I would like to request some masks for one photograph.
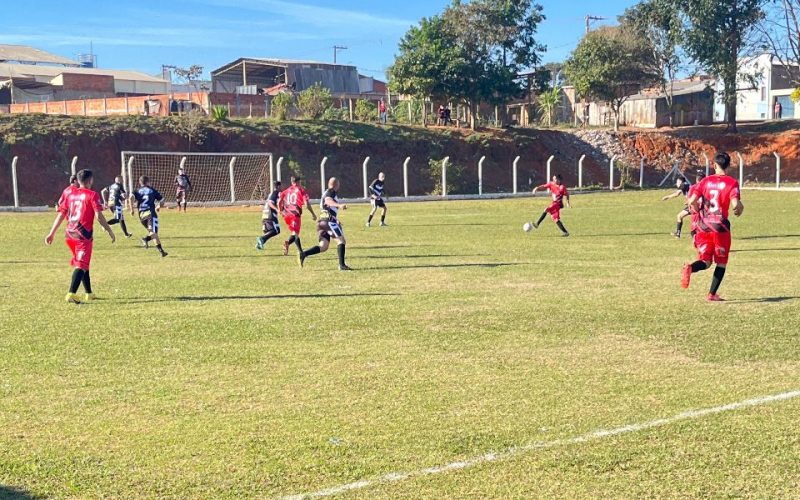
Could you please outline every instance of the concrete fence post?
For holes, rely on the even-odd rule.
[[[328,158],[327,156],[322,159],[320,166],[321,195],[326,189],[325,169]]]
[[[134,162],[135,157],[131,156],[128,160],[127,167],[129,186],[129,192],[131,197],[134,192],[134,182],[132,174],[132,169]],[[129,204],[131,201],[129,197]],[[132,211],[132,204],[131,209]]]
[[[11,166],[13,191],[14,205],[15,208],[19,208],[19,203],[18,180],[17,172],[18,156],[13,157]]]
[[[640,166],[639,186],[641,190],[644,186],[644,173],[646,161],[646,156],[642,155]]]
[[[583,188],[583,165],[585,158],[586,160],[586,156],[584,153],[580,158],[578,164],[578,188]]]
[[[230,189],[231,195],[231,203],[234,203],[236,201],[235,190],[234,165],[235,167],[236,157],[232,157],[230,161],[229,166]]]
[[[282,175],[281,171],[284,158],[283,156],[282,156],[278,158],[276,165],[276,175],[277,181],[282,181]]]
[[[130,108],[129,99],[126,95],[124,98],[125,108],[125,113],[126,115],[130,115]]]
[[[735,153],[737,154],[739,161],[739,181],[740,187],[744,187],[744,160],[742,156],[739,152]]]
[[[71,163],[71,173],[72,175],[76,175],[77,168],[78,156],[74,156]]]
[[[551,171],[552,172],[551,168],[552,162],[556,156],[552,155],[548,158],[547,163],[547,171],[546,182],[550,182],[552,175]]]
[[[442,159],[442,196],[445,197],[447,196],[447,168],[449,164],[450,158],[449,156]]]
[[[512,174],[513,180],[513,194],[517,194],[518,190],[518,164],[520,160],[520,156],[516,156],[513,162]]]
[[[274,165],[274,157],[271,153],[269,159],[269,185],[265,191],[270,193],[274,185],[275,180]]]
[[[121,165],[120,163],[121,172],[120,174],[123,180],[123,187],[128,188],[129,186],[128,177],[127,172],[125,166],[125,154],[126,153],[122,152],[120,153],[121,159]]]
[[[408,168],[411,158],[412,157],[407,157],[404,162],[403,165],[403,177],[404,193],[404,197],[408,197]]]
[[[614,187],[614,172],[617,156],[618,155],[614,155],[611,159],[610,163],[609,176],[609,190],[613,191]]]
[[[710,175],[710,161],[708,156],[704,151],[702,154],[703,158],[704,156],[705,166],[705,175],[708,176]]]
[[[776,152],[773,153],[776,159],[776,189],[780,189],[781,181],[781,156]]]
[[[368,178],[368,166],[370,159],[368,155],[364,161],[362,166],[363,174],[363,188],[364,198],[367,199],[369,198],[369,192],[368,187],[369,183]]]
[[[486,157],[482,156],[478,163],[478,195],[482,197],[483,191],[483,167]]]

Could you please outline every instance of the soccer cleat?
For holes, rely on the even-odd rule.
[[[84,296],[83,302],[91,302],[95,300],[95,298],[96,298],[94,293],[85,293]]]
[[[691,277],[692,273],[692,269],[691,264],[687,263],[682,267],[681,284],[682,289],[688,289],[690,285]]]
[[[143,248],[148,249],[149,247],[149,243],[146,239],[142,238],[141,241]]]
[[[264,249],[264,245],[260,237],[258,239],[257,237],[255,248],[260,251]]]
[[[366,225],[367,228],[371,227],[371,222],[367,222]]]
[[[387,227],[388,225],[384,222],[382,221],[380,224],[381,227]]]
[[[536,222],[531,222],[531,224],[534,229],[538,229],[539,228],[539,224]]]
[[[561,236],[567,238],[565,237],[569,237],[571,235],[567,232],[564,233],[563,232]]]
[[[353,271],[353,269],[346,265],[344,265],[339,267],[340,271]]]
[[[717,294],[713,294],[709,293],[707,297],[707,301],[710,302],[723,302],[726,301]]]
[[[283,246],[283,255],[286,256],[288,255],[289,247],[290,245],[288,241],[284,241]]]
[[[306,258],[306,256],[304,252],[299,252],[298,255],[297,259],[298,261],[299,267],[302,268],[304,267],[304,262]]]
[[[134,236],[131,234],[125,234],[126,239],[130,239]]]
[[[166,252],[162,252],[161,255],[162,258],[164,258],[168,256],[169,254]]]
[[[81,300],[77,294],[68,293],[65,298],[65,301],[69,304],[77,304],[75,305],[81,304]]]
[[[681,237],[681,233],[679,232],[672,232],[671,235],[677,239],[680,239]]]

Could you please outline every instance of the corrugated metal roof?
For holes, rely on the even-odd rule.
[[[244,61],[252,63],[269,65],[282,67],[286,67],[290,65],[310,65],[334,67],[339,67],[351,69],[355,69],[355,66],[342,64],[336,64],[325,62],[306,60],[301,60],[274,58],[242,57],[232,62],[214,70],[210,73],[213,75],[224,72]]]
[[[103,69],[94,68],[66,67],[0,63],[0,79],[6,79],[10,77],[22,78],[45,77],[50,77],[52,78],[64,73],[73,74],[98,75],[113,76],[115,79],[159,83],[166,83],[167,80],[136,71]]]
[[[673,83],[673,96],[687,95],[697,93],[701,93],[705,91],[713,85],[713,79],[698,79],[678,80]],[[660,88],[643,89],[639,94],[632,95],[630,100],[640,100],[666,97]]]
[[[6,45],[0,44],[0,62],[5,61],[18,61],[24,63],[36,63],[57,64],[71,66],[76,66],[80,65],[76,61],[37,49],[29,46],[13,45]]]

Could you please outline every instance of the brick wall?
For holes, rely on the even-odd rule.
[[[63,90],[88,91],[114,93],[115,89],[114,84],[114,77],[110,75],[91,75],[79,74],[63,73]]]

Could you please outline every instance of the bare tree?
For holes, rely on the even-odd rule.
[[[778,60],[785,69],[786,73],[794,85],[800,88],[800,0],[776,0],[767,6],[765,18],[759,26],[759,31],[763,48],[770,51]]]

